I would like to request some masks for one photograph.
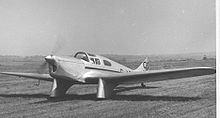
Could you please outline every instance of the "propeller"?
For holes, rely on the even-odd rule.
[[[55,37],[57,38],[55,39],[57,39],[52,50],[50,56],[51,54],[51,56],[56,54],[63,49],[66,44],[67,44],[66,41],[66,40],[63,36],[59,35]],[[37,70],[38,73],[40,74],[45,73],[45,71],[47,68],[48,67],[48,63],[45,61],[44,61]]]
[[[53,48],[50,55],[52,56],[52,55],[56,54],[63,49],[64,45],[66,44],[66,40],[63,38],[65,37],[63,37],[59,35],[60,36],[56,36],[57,39]],[[37,73],[42,74],[48,72],[47,69],[48,71],[48,66],[49,66],[47,62],[46,61],[45,59],[44,61],[39,67],[38,69],[37,67]],[[39,82],[35,85],[39,86],[40,84],[40,80],[37,81]]]
[[[56,37],[57,39],[53,48],[51,52],[52,55],[56,54],[63,49],[64,45],[66,44],[66,40],[63,38],[65,37],[63,37],[59,35],[59,36]]]
[[[44,61],[37,70],[37,73],[41,74],[44,73],[48,66],[48,63],[45,61]]]

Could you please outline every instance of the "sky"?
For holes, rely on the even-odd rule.
[[[61,55],[68,55],[73,54],[78,51],[85,51],[97,54],[129,54],[133,55],[148,54],[173,54],[199,52],[214,52],[216,49],[216,33],[215,29],[216,25],[215,14],[215,0],[0,0],[0,55],[17,55],[21,56],[42,55],[54,54]]]

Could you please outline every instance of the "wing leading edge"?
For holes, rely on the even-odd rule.
[[[44,74],[30,73],[26,73],[12,72],[1,72],[0,74],[10,75],[15,76],[29,78],[41,80],[49,81],[53,81],[53,78],[48,74]]]

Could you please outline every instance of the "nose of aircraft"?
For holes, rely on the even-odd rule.
[[[51,64],[53,64],[55,61],[53,55],[49,55],[45,57],[46,62],[47,62]]]
[[[81,74],[81,70],[85,69],[84,68],[83,62],[81,60],[71,57],[72,58],[67,57],[63,57],[51,55],[49,55],[45,57],[46,62],[49,64],[49,71],[50,75],[54,78],[64,79],[72,81],[78,81],[79,83],[80,79],[79,81],[79,77]]]

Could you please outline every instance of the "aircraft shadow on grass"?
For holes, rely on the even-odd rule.
[[[50,95],[44,94],[0,94],[0,97],[11,98],[17,97],[26,98],[46,98]]]
[[[117,88],[113,91],[115,94],[121,92],[133,90],[138,89],[151,89],[158,88],[160,87],[147,86],[144,88],[140,86],[128,87],[124,87],[120,86],[122,87],[115,87]]]
[[[123,95],[115,94],[120,92],[127,91],[137,89],[146,89],[159,88],[157,87],[148,87],[144,88],[137,86],[139,87],[119,87],[114,91],[114,95],[110,98],[106,100],[111,100],[128,101],[181,101],[179,102],[192,101],[199,100],[202,98],[198,97],[193,97],[175,96],[162,96],[144,95]],[[57,102],[65,101],[78,100],[87,100],[98,101],[101,99],[97,99],[95,93],[91,93],[89,94],[84,94],[80,95],[74,94],[67,94],[63,97],[57,98],[50,98],[48,94],[0,94],[0,97],[12,98],[14,97],[31,98],[47,98],[47,100],[40,101],[38,102],[33,103],[36,104],[42,103]]]

